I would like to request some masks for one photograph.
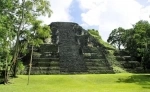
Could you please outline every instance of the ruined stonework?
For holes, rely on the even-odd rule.
[[[33,61],[33,65],[32,69],[31,74],[54,74],[82,73],[113,73],[113,70],[110,65],[108,61],[105,56],[106,52],[106,51],[100,43],[96,41],[94,37],[90,36],[90,34],[76,23],[68,22],[54,22],[50,24],[51,32],[52,30],[52,35],[50,43],[46,43],[41,45],[39,49],[34,51]]]
[[[58,62],[60,62],[60,66],[61,72],[81,72],[85,71],[85,63],[83,59],[82,52],[80,52],[80,49],[81,47],[77,40],[77,36],[82,34],[77,31],[81,31],[82,33],[82,30],[78,30],[79,28],[78,24],[74,23],[64,23],[60,22],[56,23],[55,22],[50,25],[52,33],[55,33],[52,35],[56,35],[54,37],[52,36],[55,41],[53,41],[53,44],[58,44],[59,57],[60,61]]]

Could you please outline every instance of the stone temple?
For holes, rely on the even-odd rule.
[[[65,74],[84,73],[113,73],[113,70],[109,62],[106,57],[106,49],[99,43],[95,41],[97,40],[93,37],[85,30],[80,26],[78,24],[70,22],[54,22],[50,24],[51,32],[52,30],[52,35],[50,41],[47,41],[47,43],[43,44],[38,48],[34,50],[33,60],[33,64],[31,74]]]

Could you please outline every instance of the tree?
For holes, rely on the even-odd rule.
[[[141,65],[142,65],[144,69],[146,69],[146,64],[147,64],[149,64],[147,63],[145,64],[145,62],[148,62],[144,60],[147,60],[145,59],[149,56],[147,56],[148,54],[148,50],[149,42],[148,42],[150,37],[149,33],[150,29],[150,23],[149,25],[148,21],[140,20],[142,21],[138,21],[134,26],[134,29],[133,40],[135,43],[135,44],[131,46],[134,48],[134,52],[137,52],[135,53],[136,57],[138,57],[140,59]]]
[[[141,66],[146,70],[146,68],[150,68],[149,65],[150,67],[150,61],[149,57],[150,58],[149,54],[150,52],[149,47],[150,49],[150,41],[149,43],[150,37],[150,23],[149,25],[148,21],[141,20],[139,21],[134,25],[133,24],[133,28],[127,29],[125,30],[121,28],[115,29],[112,31],[107,41],[113,45],[116,44],[118,44],[118,49],[121,45],[126,49],[124,50],[128,51],[131,56],[135,58],[140,62],[141,62]]]
[[[0,63],[2,63],[2,67],[1,65],[2,69],[3,73],[4,73],[3,78],[4,76],[4,83],[7,83],[8,79],[8,72],[7,74],[8,70],[8,64],[9,66],[11,56],[10,51],[10,39],[9,41],[10,37],[9,39],[10,35],[10,32],[8,31],[6,31],[5,27],[3,27],[0,23]]]
[[[48,15],[50,18],[50,16],[52,12],[50,9],[50,4],[48,0],[25,0],[19,1],[21,0],[16,0],[15,7],[12,7],[16,9],[15,10],[14,14],[16,18],[15,22],[12,24],[14,24],[14,28],[17,35],[16,36],[14,50],[13,50],[14,52],[12,62],[12,66],[11,70],[13,70],[13,75],[15,78],[16,74],[16,64],[18,59],[18,55],[21,48],[20,49],[20,44],[19,42],[20,40],[24,35],[25,30],[28,30],[28,26],[29,28],[32,24],[32,21],[36,20],[38,17],[39,16],[44,15]]]
[[[113,30],[112,31],[110,34],[108,40],[107,38],[107,42],[114,46],[118,46],[117,47],[120,51],[120,47],[123,46],[124,42],[123,44],[124,37],[123,39],[124,36],[123,36],[125,32],[125,31],[126,30],[121,27],[118,28]]]
[[[13,17],[14,17],[10,12],[12,9],[13,11],[11,3],[14,1],[8,1],[8,2],[5,0],[1,0],[0,3],[1,4],[3,4],[0,7],[0,62],[2,65],[0,67],[3,72],[4,82],[5,83],[9,82],[8,81],[8,72],[9,66],[11,59],[12,55],[11,54],[11,47],[12,41],[14,37],[15,34],[13,30]]]
[[[26,84],[29,84],[29,78],[31,70],[32,64],[32,59],[33,51],[34,47],[39,47],[40,45],[41,44],[42,44],[44,40],[43,39],[50,37],[50,30],[49,26],[46,25],[42,26],[41,25],[42,21],[41,21],[36,20],[32,22],[32,26],[28,33],[29,33],[26,38],[28,43],[31,48],[30,61],[29,65],[28,78],[28,83]]]
[[[29,30],[33,23],[32,22],[38,18],[40,16],[46,16],[50,17],[50,16],[52,12],[50,8],[50,2],[47,0],[0,0],[0,36],[1,34],[0,41],[0,47],[3,47],[3,49],[0,49],[1,56],[1,60],[3,60],[7,61],[7,65],[8,65],[8,61],[11,64],[10,71],[12,71],[12,76],[15,77],[16,75],[17,63],[18,59],[20,59],[19,54],[22,53],[26,53],[25,50],[25,48],[27,44],[22,41],[23,37],[27,35],[26,33],[28,29]],[[10,61],[7,60],[11,60],[7,57],[9,56],[13,56],[12,57],[11,63]],[[0,61],[1,64],[3,62],[1,61]],[[5,53],[7,54],[4,54]]]

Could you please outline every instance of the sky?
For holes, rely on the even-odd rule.
[[[131,28],[133,24],[134,24],[140,20],[146,20],[150,22],[150,0],[50,0],[51,7],[50,7],[53,12],[50,18],[44,16],[39,18],[42,19],[44,23],[48,25],[52,22],[73,22],[77,23],[85,29],[95,29],[99,31],[99,33],[104,41],[107,41],[107,39],[112,30],[119,27],[122,27],[126,29]]]

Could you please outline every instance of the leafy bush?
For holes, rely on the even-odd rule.
[[[22,61],[20,59],[17,64],[17,74],[23,74],[23,72],[25,68],[25,66],[24,66]]]

